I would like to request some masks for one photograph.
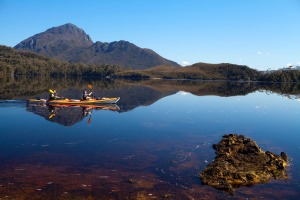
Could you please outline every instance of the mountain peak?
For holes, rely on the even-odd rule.
[[[47,56],[54,57],[64,52],[69,51],[80,48],[86,48],[92,45],[93,43],[89,35],[88,35],[81,29],[70,23],[48,29],[44,32],[35,35],[17,44],[14,48],[19,49],[29,50]]]
[[[81,35],[85,37],[87,37],[88,40],[92,40],[91,39],[84,31],[73,24],[72,23],[69,23],[56,27],[51,28],[46,30],[45,32],[51,34],[77,34]]]

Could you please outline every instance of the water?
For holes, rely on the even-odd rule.
[[[56,107],[56,114],[52,116],[54,110],[45,106],[37,106],[27,105],[25,99],[38,96],[46,97],[49,85],[35,91],[34,89],[26,91],[5,85],[10,90],[2,90],[3,98],[0,103],[0,198],[15,199],[93,199],[232,199],[300,199],[300,162],[299,158],[300,142],[300,103],[295,86],[244,84],[239,83],[209,82],[129,82],[105,83],[93,81],[93,93],[98,96],[120,96],[121,100],[117,103],[118,108],[92,109],[85,116],[82,107]],[[202,185],[198,175],[215,157],[212,144],[220,142],[222,135],[230,133],[242,134],[256,141],[261,148],[279,154],[282,150],[289,155],[288,180],[272,180],[265,184],[260,184],[236,189],[233,195]],[[58,88],[61,95],[76,98],[86,86],[86,82],[82,81],[74,86]]]

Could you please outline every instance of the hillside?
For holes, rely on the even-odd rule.
[[[123,70],[116,73],[116,77],[131,78],[150,78],[173,79],[184,79],[207,80],[216,80],[239,81],[252,81],[275,82],[300,82],[300,70],[276,70],[268,72],[262,72],[255,70],[243,65],[238,65],[227,63],[215,64],[201,63],[197,63],[190,66],[177,68],[169,65],[162,65],[158,66],[145,70]]]
[[[258,80],[260,75],[259,72],[246,66],[240,65],[236,65],[228,63],[214,64],[198,63],[190,66],[177,68],[169,65],[162,65],[151,68],[143,71],[137,70],[119,71],[118,76],[130,77],[130,76],[138,78],[138,77],[151,78],[176,79],[189,79],[212,80],[242,80],[246,81],[251,80]]]
[[[102,77],[109,76],[122,69],[114,65],[88,65],[80,63],[71,63],[60,61],[43,56],[35,54],[35,53],[19,51],[12,48],[0,45],[0,76],[23,75],[33,75],[56,76],[95,76]]]
[[[180,65],[175,62],[166,59],[149,49],[141,48],[127,41],[117,41],[109,43],[105,42],[99,42],[93,43],[90,37],[83,30],[72,24],[70,23],[60,26],[54,27],[26,39],[15,46],[15,49],[31,51],[42,55],[68,62],[81,62],[87,64],[112,64],[131,69],[145,69],[159,65],[166,64],[179,67]]]

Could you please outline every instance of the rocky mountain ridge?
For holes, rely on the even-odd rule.
[[[67,24],[49,29],[44,32],[37,34],[24,40],[15,46],[15,49],[31,51],[39,54],[64,61],[73,62],[81,62],[87,64],[114,64],[123,67],[133,69],[145,69],[159,65],[166,64],[178,67],[180,65],[175,62],[165,59],[155,52],[146,48],[141,48],[125,40],[110,42],[111,43],[98,41],[94,43],[90,37],[85,31],[70,23]]]

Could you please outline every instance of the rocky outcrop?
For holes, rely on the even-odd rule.
[[[218,144],[214,144],[213,147],[216,152],[216,157],[214,161],[207,166],[205,170],[201,172],[199,176],[202,181],[202,183],[219,189],[231,192],[236,188],[243,186],[247,186],[259,183],[265,183],[272,179],[278,179],[287,178],[286,171],[286,167],[288,164],[288,157],[286,153],[282,152],[278,155],[268,151],[264,152],[254,141],[241,135],[233,134],[228,134],[223,136],[222,140]]]

